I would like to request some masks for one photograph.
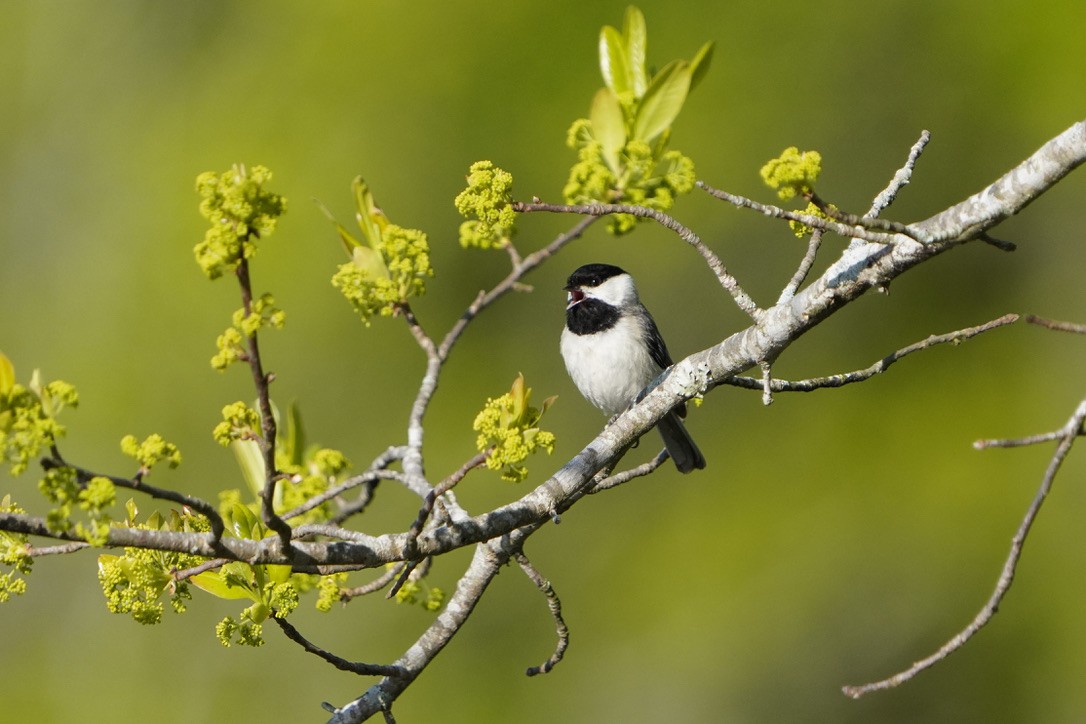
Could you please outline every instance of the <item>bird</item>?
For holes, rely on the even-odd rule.
[[[641,302],[632,275],[611,264],[593,263],[581,266],[570,275],[564,288],[567,293],[566,320],[560,339],[560,352],[572,381],[586,400],[609,416],[616,416],[638,400],[647,386],[673,363],[665,343],[652,316]],[[686,410],[683,403],[667,413],[656,425],[667,450],[679,471],[685,473],[704,468],[707,462],[682,423]]]

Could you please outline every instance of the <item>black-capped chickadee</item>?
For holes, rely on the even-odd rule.
[[[672,359],[652,317],[640,301],[633,278],[618,266],[597,263],[582,266],[572,273],[567,282],[566,325],[561,334],[560,349],[568,372],[577,388],[587,400],[610,416],[619,414],[636,401],[644,389],[672,364]],[[685,416],[685,405],[679,405],[656,424],[665,446],[680,472],[685,473],[705,467],[705,459],[685,428],[680,418]]]

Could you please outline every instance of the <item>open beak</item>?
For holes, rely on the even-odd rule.
[[[567,310],[584,300],[586,296],[580,288],[575,287],[573,288],[567,288]]]

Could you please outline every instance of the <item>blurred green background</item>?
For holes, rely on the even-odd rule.
[[[58,2],[8,1],[0,12],[0,344],[24,381],[35,367],[76,384],[83,398],[62,448],[72,461],[104,471],[126,472],[118,439],[157,431],[181,446],[186,464],[153,480],[203,495],[241,485],[232,460],[209,436],[222,404],[254,394],[242,369],[216,374],[207,363],[238,299],[231,282],[207,283],[190,253],[204,232],[192,183],[197,173],[241,162],[268,164],[290,211],[256,258],[253,280],[288,312],[287,328],[262,338],[278,401],[300,401],[313,439],[344,450],[359,466],[398,442],[424,362],[401,322],[381,319],[365,330],[328,282],[343,252],[312,198],[351,220],[350,178],[363,173],[392,221],[428,231],[438,276],[415,309],[432,334],[442,334],[473,297],[506,273],[503,254],[461,251],[453,202],[470,162],[487,157],[514,173],[519,196],[558,200],[572,157],[563,140],[599,85],[595,39],[603,23],[620,24],[626,2],[452,3],[371,0],[254,3]],[[1027,435],[1061,426],[1081,395],[1083,340],[1019,324],[958,347],[932,350],[863,385],[760,403],[758,394],[720,387],[691,415],[690,427],[710,461],[706,472],[683,477],[671,470],[583,503],[532,538],[527,551],[561,595],[573,645],[552,674],[528,680],[522,672],[551,653],[554,633],[543,599],[515,568],[502,573],[462,632],[394,708],[399,721],[706,721],[757,722],[1072,721],[1086,716],[1086,551],[1081,528],[1083,455],[1073,453],[1027,546],[1021,571],[995,622],[963,651],[902,689],[851,702],[838,687],[888,675],[943,644],[986,600],[1051,449],[973,452],[974,438]],[[771,201],[757,168],[790,144],[823,152],[822,195],[846,209],[864,211],[926,127],[934,138],[890,217],[917,221],[975,192],[1085,114],[1082,2],[715,2],[645,3],[651,64],[689,56],[707,39],[718,43],[712,69],[676,124],[672,145],[693,157],[700,177],[721,188]],[[28,593],[0,608],[5,721],[323,721],[319,701],[346,702],[369,685],[304,653],[270,629],[263,650],[221,649],[213,623],[241,607],[203,597],[151,629],[105,611],[92,554],[38,561]],[[677,358],[715,343],[745,323],[696,254],[673,236],[648,226],[616,242],[598,227],[530,277],[535,293],[515,295],[474,323],[448,366],[428,419],[428,471],[439,479],[473,453],[472,416],[522,370],[538,396],[560,395],[545,421],[560,437],[554,458],[531,460],[532,480],[516,488],[480,472],[461,485],[459,499],[474,513],[520,496],[588,441],[603,422],[568,382],[557,349],[566,274],[586,261],[616,262],[634,273]],[[975,243],[935,260],[828,321],[778,362],[777,376],[795,378],[857,369],[914,340],[1016,311],[1086,321],[1081,258],[1085,178],[1080,171],[996,232],[1020,245],[1011,255]],[[693,194],[674,213],[703,236],[762,304],[772,303],[803,251],[785,227]],[[317,643],[349,659],[389,662],[430,622],[423,611],[369,599],[321,616],[307,603],[292,620]],[[370,534],[405,529],[418,503],[389,484],[360,526]],[[575,219],[522,218],[520,250],[540,248]],[[430,580],[451,590],[471,551],[459,552],[437,565]],[[39,513],[32,473],[3,484]],[[634,463],[656,452],[655,435],[626,459]]]

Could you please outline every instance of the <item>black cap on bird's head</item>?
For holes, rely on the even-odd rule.
[[[581,287],[595,288],[608,279],[626,273],[623,269],[609,264],[593,263],[581,266],[571,274],[564,289],[571,292]]]

